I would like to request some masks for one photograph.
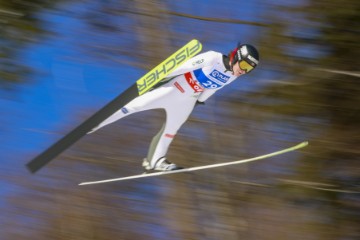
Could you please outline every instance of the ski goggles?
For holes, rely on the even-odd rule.
[[[244,60],[240,60],[238,64],[239,64],[240,69],[246,72],[247,73],[253,70],[254,68],[254,66],[253,66]]]

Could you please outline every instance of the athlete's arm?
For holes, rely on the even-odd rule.
[[[198,101],[200,102],[204,102],[215,93],[218,89],[204,89],[204,90],[199,96]]]

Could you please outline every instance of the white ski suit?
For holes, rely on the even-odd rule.
[[[162,129],[152,140],[147,158],[152,167],[158,159],[166,156],[169,147],[178,130],[188,118],[192,111],[197,101],[203,102],[218,90],[235,80],[237,77],[233,75],[231,71],[227,70],[224,64],[224,56],[220,52],[208,51],[194,57],[187,61],[163,80],[164,84],[134,99],[116,112],[100,124],[95,130],[118,120],[133,113],[151,109],[164,109],[166,113],[166,121]]]

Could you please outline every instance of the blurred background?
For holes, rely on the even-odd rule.
[[[139,239],[203,239],[209,240],[228,239],[360,239],[360,188],[359,146],[360,141],[359,90],[359,18],[360,2],[355,0],[297,1],[254,0],[250,1],[208,0],[189,1],[99,0],[9,0],[0,2],[0,232],[0,240],[37,239]],[[141,163],[152,137],[158,132],[164,120],[163,112],[156,110],[132,115],[82,139],[36,174],[29,173],[24,165],[112,100],[145,73],[193,38],[203,42],[203,51],[214,50],[227,54],[239,41],[257,46],[261,54],[261,63],[255,72],[241,78],[209,99],[205,106],[197,107],[172,144],[168,157],[171,161],[186,167],[231,161],[252,157],[289,147],[305,140],[311,145],[298,151],[252,163],[190,173],[90,186],[77,186],[81,182],[126,176],[142,173]]]

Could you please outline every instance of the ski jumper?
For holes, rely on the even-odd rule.
[[[152,140],[148,153],[147,158],[151,165],[153,166],[159,158],[165,157],[169,147],[179,129],[188,118],[192,111],[197,101],[201,102],[205,101],[218,90],[235,80],[237,78],[226,66],[228,58],[221,53],[213,51],[209,51],[198,55],[185,62],[185,63],[169,75],[162,81],[162,85],[142,95],[135,98],[104,121],[94,130],[101,128],[124,117],[137,112],[153,109],[164,109],[166,113],[166,121],[158,134]]]

